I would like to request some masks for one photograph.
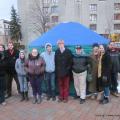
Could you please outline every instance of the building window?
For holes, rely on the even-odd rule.
[[[97,21],[97,15],[95,14],[91,14],[90,17],[90,21]]]
[[[114,3],[114,9],[116,10],[120,10],[120,3]]]
[[[43,7],[43,12],[44,14],[48,14],[49,7]]]
[[[120,24],[114,24],[114,30],[120,30]]]
[[[114,14],[114,20],[120,20],[120,13],[116,13],[118,14]]]
[[[53,16],[51,17],[52,23],[58,22],[58,16]]]
[[[96,31],[97,27],[97,25],[95,24],[90,24],[90,29],[94,31]]]
[[[97,4],[90,4],[90,11],[97,11]]]
[[[51,13],[57,13],[58,11],[58,6],[52,6],[51,9]]]
[[[49,0],[43,0],[44,5],[45,4],[48,4],[49,2]]]
[[[58,3],[58,0],[51,0],[53,4],[54,3]]]
[[[50,22],[50,18],[51,17],[47,16],[46,15],[45,20],[47,23]]]

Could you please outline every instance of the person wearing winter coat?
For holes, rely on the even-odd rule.
[[[111,70],[110,76],[111,82],[110,91],[111,89],[111,94],[112,94],[117,97],[119,97],[118,91],[117,88],[118,83],[117,82],[118,74],[120,70],[120,53],[115,49],[114,42],[110,42],[108,47],[109,47],[107,51],[107,52],[110,56],[112,69]]]
[[[14,79],[17,85],[17,89],[19,94],[20,92],[20,87],[19,82],[17,76],[17,74],[15,68],[15,63],[17,59],[18,57],[19,59],[19,51],[18,50],[14,48],[13,42],[9,41],[11,42],[8,42],[8,48],[5,52],[6,59],[7,65],[7,78],[8,76],[7,81],[7,96],[5,97],[9,98],[7,97],[11,97],[12,93],[12,83],[13,79]]]
[[[89,92],[91,92],[91,99],[96,99],[96,95],[98,91],[97,90],[97,84],[98,74],[98,70],[99,56],[99,48],[98,44],[93,44],[93,50],[91,56],[90,54],[91,66],[91,70],[92,80],[93,81],[89,82],[88,87]]]
[[[39,105],[42,101],[41,94],[42,96],[42,85],[43,77],[45,70],[45,63],[44,59],[40,56],[37,49],[33,48],[31,54],[29,54],[29,58],[26,60],[25,65],[25,69],[29,77],[29,80],[31,84],[33,93],[33,104],[38,103]]]
[[[89,60],[90,62],[89,58],[90,60],[89,56],[86,55],[82,53],[82,48],[79,44],[77,47],[76,45],[76,54],[73,55],[73,62],[72,69],[74,81],[74,84],[77,96],[80,98],[80,104],[83,104],[85,102],[86,96],[86,81],[87,75],[90,65]]]
[[[63,40],[58,40],[58,47],[60,47],[56,50],[55,55],[55,64],[56,74],[58,82],[59,92],[59,98],[58,102],[66,102],[64,103],[68,102],[69,90],[70,75],[70,71],[72,67],[72,54],[70,50],[66,48],[65,49],[64,42]]]
[[[6,77],[5,79],[6,71],[6,64],[5,57],[3,53],[4,53],[4,45],[2,44],[0,44],[0,104],[5,105],[6,105],[5,98],[5,83],[6,79],[5,81]]]
[[[45,69],[45,79],[47,83],[47,100],[50,100],[52,98],[53,101],[56,100],[55,85],[55,52],[52,51],[52,45],[50,43],[46,43],[45,48],[46,51],[41,54],[41,55],[45,61],[46,66]]]
[[[111,58],[109,52],[105,50],[106,51],[101,54],[101,59],[99,63],[99,67],[98,72],[99,77],[101,77],[101,81],[102,85],[101,83],[103,90],[103,96],[101,97],[100,104],[105,104],[109,103],[110,89],[111,81],[110,76],[112,68],[112,64],[110,63],[112,63]]]
[[[21,98],[20,102],[21,101],[25,100],[28,101],[28,83],[26,77],[26,73],[24,65],[25,65],[25,54],[23,50],[21,50],[19,54],[19,57],[16,61],[15,65],[15,69],[17,73],[20,86]]]

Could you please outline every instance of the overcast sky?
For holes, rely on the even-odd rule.
[[[16,10],[17,8],[17,0],[0,0],[0,19],[3,19],[10,20],[10,16],[11,8],[12,4],[15,8]]]

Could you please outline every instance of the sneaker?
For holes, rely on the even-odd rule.
[[[49,95],[47,98],[47,100],[48,102],[51,98]]]
[[[109,98],[105,98],[105,96],[103,100],[100,100],[99,104],[100,103],[101,104],[105,104],[109,103]]]
[[[37,103],[38,104],[39,104],[43,101],[42,100],[41,96],[38,96]]]
[[[63,100],[59,98],[58,101],[59,103],[63,101]]]
[[[56,97],[52,97],[52,101],[55,101],[56,99]]]
[[[32,103],[35,104],[37,103],[37,99],[38,98],[34,97]]]
[[[66,103],[69,101],[66,99],[64,99],[63,102]]]
[[[116,92],[111,92],[112,95],[116,97],[119,97],[120,95]]]
[[[0,103],[4,106],[6,105],[6,102],[4,102]]]
[[[80,104],[83,104],[85,101],[85,99],[80,99]]]

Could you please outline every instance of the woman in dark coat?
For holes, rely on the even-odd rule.
[[[0,46],[0,104],[5,105],[6,105],[5,98],[5,80],[6,66],[4,53],[4,47],[1,43]]]
[[[101,65],[101,69],[102,83],[104,94],[103,92],[104,95],[102,99],[100,101],[101,104],[105,104],[109,103],[110,89],[110,82],[111,84],[110,77],[111,65],[111,61],[109,53],[106,51],[102,58]]]

